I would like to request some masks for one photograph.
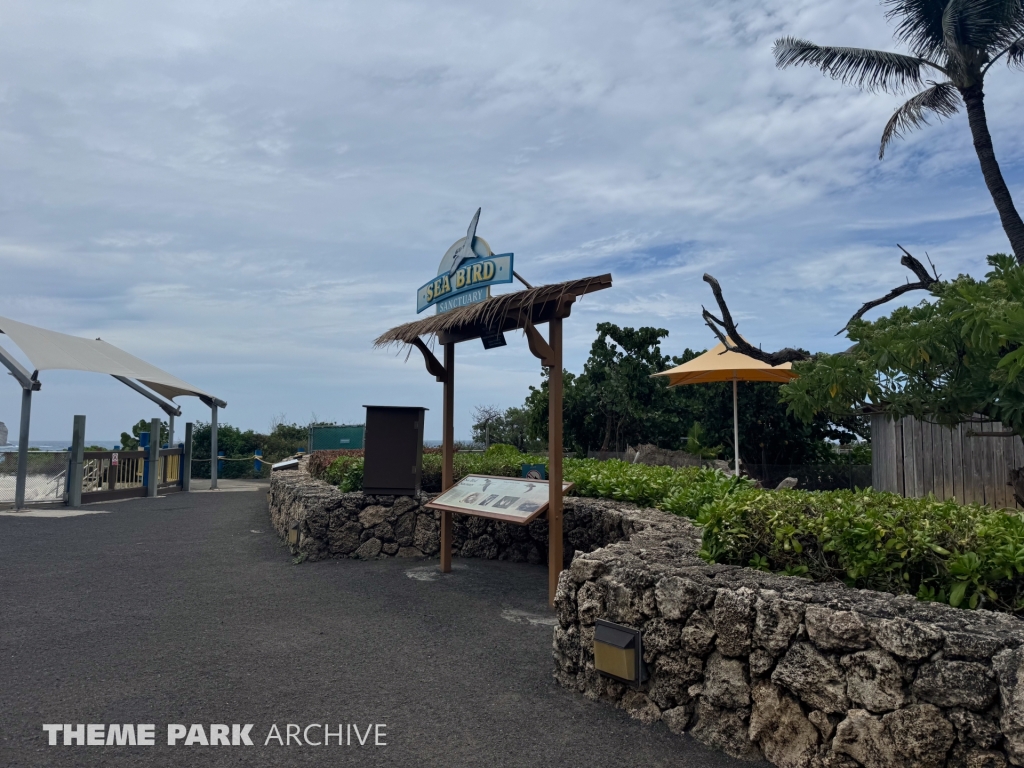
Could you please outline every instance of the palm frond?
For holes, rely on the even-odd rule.
[[[928,64],[920,58],[889,52],[868,49],[817,45],[811,42],[791,37],[784,37],[775,42],[773,53],[778,67],[783,68],[805,64],[817,67],[826,75],[847,85],[853,85],[869,90],[880,90],[896,93],[922,85],[921,69]]]
[[[1007,62],[1008,66],[1024,69],[1024,40],[1019,39],[1012,44],[1007,51]]]
[[[942,119],[956,114],[961,103],[959,94],[955,87],[949,82],[935,83],[930,81],[930,87],[914,96],[896,110],[884,129],[880,145],[879,158],[881,160],[888,145],[894,138],[902,137],[908,132],[928,123],[928,112],[935,113]]]
[[[959,65],[966,65],[968,57],[975,56],[982,51],[990,53],[1004,48],[1022,33],[1021,26],[1024,22],[1024,8],[1020,0],[950,0],[943,14],[942,25],[947,55]]]
[[[942,55],[945,47],[945,38],[943,28],[943,17],[948,0],[882,0],[889,8],[885,17],[896,21],[895,38],[923,57],[932,58]]]

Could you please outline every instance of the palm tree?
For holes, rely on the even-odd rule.
[[[1019,264],[1024,264],[1024,222],[1017,211],[996,159],[985,113],[983,85],[986,73],[1004,56],[1008,65],[1024,69],[1024,0],[883,0],[889,7],[886,17],[897,21],[895,38],[911,50],[911,55],[858,48],[823,46],[787,36],[776,41],[773,50],[778,68],[809,64],[836,80],[870,90],[901,93],[928,85],[895,111],[882,133],[879,160],[892,140],[928,122],[929,112],[946,119],[957,112],[962,102],[965,108],[981,170]],[[932,74],[937,80],[924,80],[925,74]]]

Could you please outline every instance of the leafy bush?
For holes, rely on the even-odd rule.
[[[693,518],[703,530],[702,557],[711,562],[729,563],[824,581],[840,580],[853,587],[905,594],[968,608],[983,607],[1024,614],[1024,519],[1016,513],[931,499],[909,499],[868,490],[819,492],[761,490],[749,482],[712,469],[655,467],[614,460],[565,459],[565,480],[575,483],[574,495],[613,499]],[[522,463],[545,463],[545,457],[526,455],[509,446],[493,446],[484,454],[457,453],[454,459],[456,481],[469,474],[520,476]],[[362,457],[345,455],[332,462],[323,478],[349,492],[362,486]],[[440,491],[441,455],[424,455],[423,490]]]
[[[712,469],[698,469],[690,483],[677,487],[669,493],[660,505],[662,509],[683,516],[696,519],[704,507],[718,500],[751,487],[752,483],[748,480],[731,475]]]
[[[344,457],[362,457],[364,453],[363,449],[337,449],[333,450],[320,450],[312,452],[309,457],[307,465],[307,471],[313,478],[323,479],[326,471],[338,459]]]
[[[470,474],[480,474],[496,476],[519,477],[521,473],[521,465],[525,463],[544,463],[547,457],[522,454],[512,447],[503,445],[493,445],[484,453],[470,453],[456,452],[453,460],[455,482]],[[362,486],[363,468],[362,451],[351,451],[337,457],[324,469],[320,471],[319,477],[327,482],[337,485],[345,492],[360,490]],[[423,491],[433,493],[440,492],[443,460],[440,448],[425,448],[423,457],[421,487]],[[320,452],[316,452],[310,459],[310,473],[314,475],[314,462],[318,470],[326,457],[319,457]]]
[[[564,463],[565,480],[575,483],[573,495],[613,499],[642,506],[659,506],[668,496],[694,482],[701,470],[695,466],[677,469],[634,464],[618,460],[578,459],[567,459]]]
[[[350,456],[342,456],[334,460],[321,476],[324,481],[338,486],[344,492],[361,491],[363,479],[363,457],[355,454]]]
[[[456,483],[469,474],[477,474],[508,477],[519,477],[521,473],[521,465],[525,463],[546,463],[546,457],[523,454],[511,446],[497,444],[491,446],[485,453],[471,453],[455,452],[453,459],[454,479]],[[443,456],[438,452],[423,455],[422,477],[421,486],[424,491],[433,493],[441,491]]]
[[[701,505],[723,494],[748,486],[749,482],[728,477],[715,470],[690,467],[679,469],[633,464],[617,460],[603,461],[595,459],[565,459],[564,464],[564,479],[575,484],[573,495],[613,499],[638,505],[662,507],[675,513],[695,517]],[[547,457],[520,453],[515,447],[494,444],[484,453],[455,453],[453,461],[455,482],[470,474],[520,477],[522,464],[547,463]],[[337,457],[321,475],[324,480],[348,490],[359,490],[362,480],[362,457],[356,454]],[[440,492],[443,457],[438,453],[424,454],[421,487],[426,492]]]
[[[709,561],[742,565],[824,581],[841,580],[850,586],[890,592],[972,608],[982,607],[1016,613],[1024,611],[1024,521],[1017,513],[932,499],[907,499],[893,494],[868,491],[769,491],[748,489],[720,497],[704,507],[696,519],[703,529],[703,557]]]
[[[269,435],[247,430],[243,431],[228,424],[218,424],[218,450],[224,451],[226,460],[218,474],[220,478],[250,478],[254,476],[254,452],[258,449],[263,450],[262,476],[267,477],[270,472],[270,465],[305,447],[308,428],[293,424],[277,423]],[[209,478],[211,467],[210,445],[211,427],[209,423],[196,422],[193,433],[193,455],[192,478]],[[180,430],[176,436],[176,441],[184,438],[184,431]]]

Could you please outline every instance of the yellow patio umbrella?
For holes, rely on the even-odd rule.
[[[792,363],[785,363],[774,367],[734,351],[727,351],[723,343],[692,360],[668,370],[653,375],[669,377],[669,386],[732,381],[733,385],[734,446],[735,474],[739,476],[738,393],[737,385],[739,381],[784,383],[798,376],[792,369]]]

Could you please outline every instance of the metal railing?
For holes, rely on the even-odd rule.
[[[177,449],[172,449],[174,452],[168,452],[168,449],[161,450],[160,473],[160,485],[171,484],[175,485],[180,483],[181,477],[180,472],[181,468],[182,452]]]
[[[145,496],[148,494],[150,457],[149,449],[130,451],[85,451],[83,455],[82,478],[82,503]],[[157,488],[159,493],[168,493],[183,489],[181,468],[184,449],[180,447],[159,449],[155,466],[157,474]]]
[[[52,452],[36,451],[28,451],[25,502],[61,501],[65,492],[67,468],[70,454],[65,451]],[[0,503],[14,503],[19,456],[17,452],[0,452]]]
[[[84,455],[82,490],[83,494],[118,490],[144,488],[144,471],[146,451],[86,451]]]

